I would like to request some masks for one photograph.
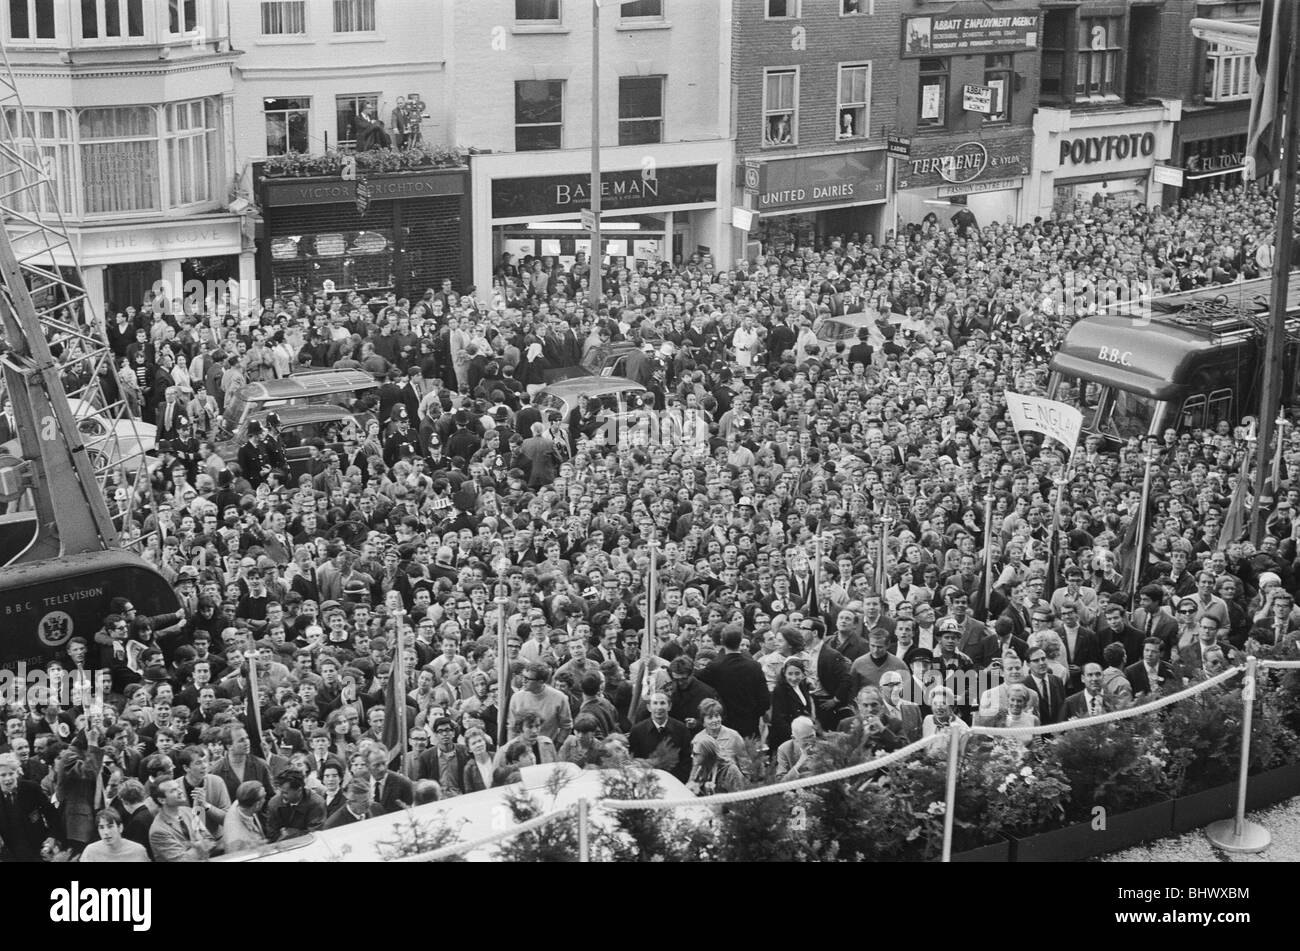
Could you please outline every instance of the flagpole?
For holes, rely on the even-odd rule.
[[[657,599],[657,546],[652,536],[647,545],[650,562],[647,579],[647,606],[645,622],[644,647],[642,653],[643,658],[647,661],[654,653],[655,633],[655,619]]]
[[[406,703],[406,679],[404,665],[404,650],[403,609],[394,611],[396,648],[394,654],[394,684],[397,694],[394,700],[394,708],[397,719],[396,730],[398,749],[396,758],[400,769],[407,751],[408,741],[408,729]]]
[[[1138,520],[1135,542],[1137,550],[1134,555],[1134,566],[1131,578],[1129,595],[1131,604],[1136,595],[1143,566],[1142,560],[1145,543],[1145,521],[1148,509],[1151,471],[1155,458],[1148,445],[1144,461],[1145,465],[1142,491],[1139,510],[1136,516]]]
[[[1271,474],[1273,487],[1275,493],[1279,491],[1283,450],[1283,443],[1286,437],[1286,430],[1290,424],[1286,417],[1280,414],[1277,423],[1278,428]]]
[[[985,499],[985,519],[983,552],[984,564],[984,595],[982,608],[985,616],[982,620],[987,620],[991,615],[991,597],[993,581],[992,571],[993,567],[992,550],[992,527],[994,500],[993,480],[990,479]]]
[[[509,660],[507,656],[506,609],[508,602],[507,598],[497,598],[495,602],[498,610],[497,615],[497,678],[498,688],[497,692],[498,720],[496,741],[499,748],[504,745],[507,734]]]
[[[1275,421],[1282,398],[1286,313],[1292,260],[1297,163],[1297,149],[1300,145],[1300,125],[1297,114],[1300,109],[1300,16],[1291,8],[1288,12],[1291,57],[1290,68],[1284,71],[1287,87],[1285,111],[1283,115],[1281,185],[1276,218],[1277,222],[1268,332],[1266,340],[1263,388],[1259,412],[1260,424],[1259,440],[1256,445],[1255,505],[1251,515],[1251,540],[1257,546],[1261,543],[1266,519],[1259,516],[1273,501],[1264,494]]]

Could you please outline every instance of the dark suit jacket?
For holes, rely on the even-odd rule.
[[[714,689],[724,709],[723,724],[746,737],[758,737],[759,722],[770,706],[771,697],[762,668],[753,658],[742,653],[724,653],[696,675],[697,679]]]
[[[328,829],[337,828],[359,822],[364,820],[356,817],[344,806],[333,812],[325,821],[323,828]],[[368,808],[364,819],[378,818],[384,814],[380,808],[372,803]]]
[[[382,795],[374,804],[380,809],[381,814],[387,814],[399,811],[406,806],[412,805],[414,801],[413,783],[400,773],[389,769],[384,780]]]
[[[1073,691],[1082,689],[1082,668],[1089,663],[1096,663],[1105,667],[1099,640],[1092,630],[1081,625],[1073,654],[1069,650],[1066,632],[1058,627],[1057,632],[1065,649],[1060,660],[1064,663],[1078,667],[1081,673],[1073,675],[1067,687]]]
[[[1044,725],[1061,721],[1062,708],[1065,702],[1065,689],[1058,679],[1049,672],[1047,676],[1047,691],[1051,696],[1045,697],[1039,687],[1036,677],[1032,674],[1027,674],[1023,683],[1027,688],[1035,692],[1039,698],[1038,713],[1040,724]]]
[[[1151,636],[1159,637],[1163,641],[1162,654],[1162,660],[1169,660],[1172,648],[1177,644],[1179,637],[1178,623],[1174,618],[1162,611],[1157,611],[1154,620],[1151,625]],[[1144,640],[1148,616],[1144,609],[1138,608],[1131,615],[1129,623],[1143,634]],[[1140,659],[1140,650],[1138,655],[1130,659],[1135,661]]]
[[[864,637],[856,634],[850,634],[843,644],[835,649],[845,657],[851,665],[853,661],[869,652],[869,646]],[[828,635],[828,642],[833,639],[838,639],[838,634]]]
[[[19,779],[14,794],[13,805],[7,806],[0,794],[0,839],[3,843],[0,854],[5,861],[39,862],[42,844],[47,837],[62,838],[58,812],[37,782]]]
[[[1145,665],[1140,661],[1126,667],[1124,673],[1130,684],[1135,696],[1153,692],[1155,688],[1151,685]],[[1174,682],[1176,675],[1173,667],[1169,662],[1161,660],[1158,666],[1158,674],[1164,683]]]
[[[463,770],[463,792],[468,794],[491,788],[492,775],[490,771],[485,777],[475,761],[471,757],[465,764]]]
[[[852,680],[850,675],[851,665],[844,655],[824,644],[818,654],[817,675],[822,690],[834,696],[841,704],[851,703]]]
[[[1089,704],[1086,698],[1086,691],[1079,691],[1066,699],[1062,714],[1062,720],[1069,720],[1091,716],[1088,709]],[[1103,712],[1111,712],[1114,708],[1113,703],[1109,697],[1104,694],[1101,696]]]
[[[443,786],[436,746],[430,747],[420,755],[416,779],[420,780],[429,779],[439,782]],[[463,777],[464,765],[470,758],[468,752],[463,748],[458,746],[456,750],[455,781],[455,789],[445,789],[443,795],[463,791]]]
[[[691,741],[689,731],[684,723],[669,717],[665,725],[662,737],[651,719],[646,719],[634,725],[628,735],[630,756],[635,759],[653,759],[662,745],[670,745],[676,748],[676,764],[672,765],[671,761],[656,763],[684,783],[689,780],[691,761]]]

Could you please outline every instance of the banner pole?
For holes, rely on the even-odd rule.
[[[942,851],[942,863],[951,862],[957,783],[961,736],[956,725],[956,717],[949,726],[949,747],[948,751],[944,822],[944,831]]]
[[[495,601],[497,609],[497,668],[498,688],[497,692],[498,720],[496,741],[499,749],[504,745],[508,732],[508,701],[509,660],[507,655],[506,610],[508,599],[498,597]]]
[[[980,620],[987,621],[991,616],[991,599],[993,583],[993,559],[992,555],[993,547],[992,531],[993,509],[994,503],[993,482],[990,478],[985,499],[984,549],[983,553],[985,582],[984,587],[983,609],[984,617]]]

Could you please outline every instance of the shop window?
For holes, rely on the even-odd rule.
[[[1044,101],[1061,101],[1065,99],[1067,90],[1065,82],[1065,61],[1069,35],[1071,11],[1061,10],[1046,11],[1044,19],[1040,76],[1040,99]]]
[[[1223,102],[1249,98],[1251,94],[1253,73],[1252,54],[1216,44],[1208,44],[1205,67],[1203,96],[1208,101]]]
[[[16,108],[5,108],[3,117],[14,154],[24,162],[39,169],[52,187],[16,191],[7,200],[18,213],[54,214],[60,210],[67,213],[75,213],[72,189],[73,175],[71,114],[63,110],[27,110],[23,120]],[[18,170],[17,163],[6,152],[0,151],[0,179],[15,187],[19,180],[9,176]],[[57,209],[51,199],[52,195],[58,204]]]
[[[631,0],[631,2],[625,2],[620,9],[620,20],[647,20],[664,19],[663,0]]]
[[[306,35],[306,23],[305,0],[263,0],[260,5],[261,11],[261,34],[265,36],[294,35]]]
[[[619,145],[636,145],[663,142],[663,97],[664,77],[633,77],[625,76],[619,78]]]
[[[376,13],[375,0],[333,0],[333,32],[338,33],[375,32],[376,27]]]
[[[920,66],[918,116],[917,123],[918,127],[942,128],[946,125],[948,92],[949,85],[948,64],[945,59],[921,59]]]
[[[764,145],[773,147],[797,144],[798,138],[797,124],[798,94],[798,69],[771,69],[764,72]]]
[[[839,76],[836,138],[842,139],[865,138],[869,136],[869,111],[871,80],[871,64],[859,64],[843,65],[839,66]]]
[[[140,38],[144,36],[144,23],[143,0],[81,0],[81,14],[82,38],[108,40],[126,38]]]
[[[801,0],[765,0],[766,8],[766,19],[777,19],[798,18],[800,14],[800,6]]]
[[[376,103],[380,96],[379,92],[367,94],[353,94],[336,96],[336,139],[339,150],[355,150],[357,137],[357,118],[368,105],[373,116]]]
[[[52,40],[56,38],[55,25],[54,0],[9,0],[8,6],[9,20],[9,37],[13,40]]]
[[[1075,97],[1110,97],[1119,95],[1118,68],[1121,51],[1122,17],[1084,17],[1080,19],[1076,57]]]
[[[560,80],[544,80],[540,81],[516,81],[515,86],[515,127],[516,151],[529,151],[558,149],[562,147],[564,81]]]
[[[212,102],[207,99],[166,105],[166,124],[169,192],[169,203],[172,207],[213,201],[214,196],[212,164],[217,153],[216,142],[216,110]]]
[[[559,24],[561,17],[560,0],[515,0],[515,18],[517,22],[543,24]]]
[[[82,172],[83,205],[87,215],[93,215],[160,210],[157,112],[151,106],[84,109],[79,115],[80,156]]]
[[[1014,75],[1012,67],[1012,57],[1008,55],[992,55],[985,58],[984,84],[992,89],[992,111],[982,120],[986,123],[1010,122],[1011,112],[1011,97]]]
[[[198,9],[197,0],[169,0],[169,32],[174,35],[181,35],[195,32],[198,28]]]
[[[284,155],[291,152],[306,153],[309,147],[309,121],[311,102],[310,97],[264,99],[264,110],[266,127],[267,155]]]

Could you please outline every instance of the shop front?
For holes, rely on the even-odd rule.
[[[774,244],[812,246],[817,236],[838,235],[849,241],[860,241],[869,235],[876,239],[882,238],[886,197],[887,163],[883,148],[746,163],[746,171],[757,170],[757,183],[752,189],[752,210],[757,211],[757,219],[749,233],[749,239],[760,241],[765,254]]]
[[[108,312],[122,311],[128,306],[138,307],[159,292],[173,300],[189,296],[187,282],[221,282],[247,289],[246,297],[255,292],[253,254],[245,252],[246,240],[242,217],[232,214],[193,215],[177,221],[136,224],[114,223],[101,226],[83,225],[70,234],[77,247],[86,287],[91,301],[104,301]]]
[[[1173,153],[1175,132],[1181,115],[1181,101],[1163,99],[1159,105],[1085,111],[1041,108],[1034,119],[1035,215],[1066,214],[1077,202],[1151,205],[1161,203],[1163,186],[1153,173],[1156,166],[1168,164]]]
[[[470,245],[469,182],[467,169],[430,169],[402,173],[376,174],[359,182],[336,177],[294,178],[262,177],[260,194],[264,221],[260,243],[260,273],[270,296],[360,293],[364,297],[382,297],[390,292],[414,299],[449,278],[458,291],[468,288],[471,273],[465,251]]]
[[[645,157],[643,148],[612,148],[602,151],[601,193],[602,259],[608,266],[635,268],[640,264],[654,265],[662,261],[681,262],[697,254],[710,259],[716,268],[727,265],[730,255],[730,221],[719,210],[730,184],[722,143],[700,143],[694,151],[671,144],[659,145],[654,160]],[[526,258],[570,267],[581,253],[589,261],[592,250],[591,234],[582,223],[582,213],[591,208],[590,153],[551,152],[526,154],[476,155],[471,158],[474,214],[490,219],[490,228],[479,228],[474,235],[474,279],[484,289],[492,287],[493,270],[507,253],[516,266]]]
[[[1025,219],[1024,193],[1032,155],[1032,132],[1025,128],[1013,128],[1001,131],[970,134],[962,138],[953,137],[914,139],[910,157],[897,159],[896,200],[899,225],[919,223],[932,213],[945,226],[964,209],[973,214],[977,225],[993,222],[1019,222]]]
[[[1187,197],[1238,186],[1243,181],[1247,136],[1245,132],[1233,135],[1220,135],[1181,142],[1181,166],[1183,170],[1183,187],[1178,193],[1179,197]]]

